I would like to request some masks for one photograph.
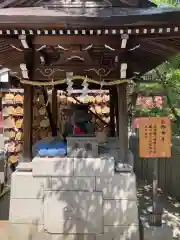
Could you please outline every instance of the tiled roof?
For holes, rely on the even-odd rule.
[[[86,9],[86,14],[78,14],[78,9],[73,9],[70,14],[61,9],[57,11],[53,10],[49,10],[46,8],[40,8],[45,4],[53,3],[53,0],[48,1],[46,0],[0,0],[0,23],[12,23],[16,21],[19,25],[25,24],[31,21],[38,27],[38,23],[43,22],[45,26],[52,21],[53,23],[57,23],[57,19],[65,25],[71,26],[75,25],[84,27],[92,25],[92,21],[96,27],[96,23],[111,25],[114,24],[109,21],[111,15],[114,22],[118,25],[127,26],[124,24],[130,25],[139,31],[136,27],[141,25],[144,26],[148,25],[165,24],[165,25],[169,24],[173,27],[176,22],[179,27],[180,19],[180,10],[176,9],[148,8],[139,9],[131,8],[120,8],[116,7],[103,9],[97,9],[97,16],[92,18],[92,13]],[[147,68],[145,68],[143,73],[155,67],[174,54],[180,51],[180,45],[179,36],[171,38],[171,30],[168,25],[167,30],[170,31],[169,38],[155,39],[153,40],[144,38],[140,39],[138,37],[134,39],[134,45],[131,47],[139,46],[137,49],[133,50],[131,58],[132,61],[135,66],[134,69],[138,69],[138,66],[147,64]],[[16,68],[19,68],[19,64],[23,62],[23,52],[15,50],[10,44],[6,38],[2,36],[0,39],[0,56],[6,56],[1,58],[0,65],[11,68],[13,65],[13,71],[16,71]],[[132,3],[134,0],[112,0],[114,5],[116,2]],[[103,0],[106,1],[112,1],[110,0]]]
[[[60,3],[62,5],[64,4],[59,2],[63,2],[65,1],[49,0],[6,0],[2,1],[2,0],[0,2],[0,8],[11,7],[37,7],[42,6],[45,4],[56,4],[56,5]],[[103,0],[99,0],[100,3],[103,3],[107,5],[118,6],[124,6],[122,7],[128,6],[139,7],[139,0]],[[143,7],[153,5],[147,0],[143,0]],[[79,2],[87,2],[87,0],[83,0]],[[88,0],[88,2],[94,2],[89,0]],[[96,3],[99,1],[93,1]],[[72,2],[74,2],[73,0]]]

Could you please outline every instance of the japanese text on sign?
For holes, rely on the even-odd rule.
[[[152,117],[148,118],[148,117],[141,120],[140,119],[139,130],[139,149],[140,157],[147,158],[167,158],[171,157],[171,122],[169,118],[165,117]]]

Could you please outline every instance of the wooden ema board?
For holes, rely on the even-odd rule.
[[[145,158],[170,158],[171,156],[171,122],[169,118],[165,117],[152,117],[148,118],[148,117],[141,120],[140,119],[139,128],[139,153],[140,157]]]

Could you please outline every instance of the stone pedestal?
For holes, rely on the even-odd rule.
[[[107,240],[139,240],[139,227],[137,203],[136,190],[136,179],[134,173],[115,173],[114,168],[114,158],[108,155],[96,158],[34,158],[32,163],[19,165],[17,171],[13,173],[12,178],[10,209],[10,234],[11,240],[42,240],[62,240],[66,238],[66,240],[100,240],[98,239]]]
[[[144,240],[150,240],[154,239],[159,240],[172,240],[173,238],[173,233],[171,228],[167,226],[164,225],[161,227],[144,226]]]
[[[86,157],[90,156],[95,158],[98,157],[98,142],[96,137],[92,137],[90,136],[88,137],[67,137],[67,156],[70,157],[75,157],[79,155]]]

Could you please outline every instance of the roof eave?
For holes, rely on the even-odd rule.
[[[154,8],[150,9],[130,9],[112,8],[114,7],[106,9],[99,9],[86,8],[85,10],[81,9],[66,9],[52,10],[40,8],[16,8],[0,9],[0,26],[10,25],[15,26],[19,26],[23,24],[28,24],[35,25],[39,24],[49,26],[52,24],[54,25],[61,24],[65,27],[82,26],[86,27],[91,26],[99,27],[110,26],[128,26],[153,25],[166,24],[171,25],[180,23],[180,9],[158,9]]]

